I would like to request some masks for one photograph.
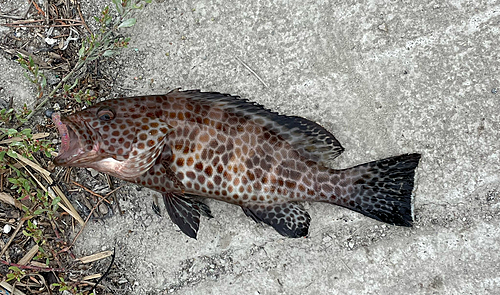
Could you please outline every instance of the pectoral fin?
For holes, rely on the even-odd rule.
[[[280,234],[287,237],[295,238],[307,236],[310,220],[309,214],[299,204],[293,203],[284,203],[271,206],[259,205],[255,205],[247,207],[242,207],[245,214],[257,222],[263,222],[273,227]]]
[[[211,217],[210,210],[206,204],[190,199],[186,198],[180,195],[172,193],[165,193],[163,197],[166,209],[172,221],[178,226],[181,231],[190,237],[196,239],[198,228],[199,230],[200,214]]]

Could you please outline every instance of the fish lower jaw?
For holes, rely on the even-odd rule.
[[[74,165],[76,164],[74,159],[77,158],[83,154],[83,150],[81,149],[79,149],[79,151],[75,153],[73,151],[73,154],[69,156],[65,156],[66,151],[63,152],[58,154],[58,155],[53,161],[55,165],[61,166],[65,166]]]
[[[99,144],[95,143],[91,150],[89,152],[85,152],[83,146],[80,141],[77,149],[66,149],[61,153],[54,159],[54,164],[60,166],[70,166],[85,167],[89,167],[89,163],[95,162],[97,158],[99,158],[98,154],[99,148]],[[69,153],[71,155],[65,155]]]
[[[74,154],[65,157],[65,153],[60,153],[54,160],[54,164],[61,166],[73,166],[86,167],[85,163],[93,162],[96,157],[96,153],[92,151],[90,152],[84,152],[82,148],[78,148],[77,152],[71,152]]]

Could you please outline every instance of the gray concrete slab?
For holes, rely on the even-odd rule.
[[[129,186],[121,191],[124,214],[87,227],[77,245],[83,255],[117,247],[117,264],[130,284],[125,286],[131,294],[500,294],[499,256],[500,236],[498,225],[500,218],[500,106],[499,45],[500,5],[495,1],[384,1],[240,1],[199,0],[195,1],[157,1],[136,14],[138,23],[131,31],[131,48],[118,58],[116,93],[127,95],[162,93],[177,87],[236,94],[284,114],[302,116],[320,123],[334,134],[347,150],[332,166],[342,168],[402,153],[421,152],[423,156],[418,169],[414,194],[415,224],[414,228],[401,228],[385,225],[339,207],[315,203],[306,206],[313,219],[308,239],[285,239],[268,227],[257,225],[234,206],[209,200],[215,219],[203,219],[197,241],[185,237],[168,218],[155,216],[151,208],[151,196],[156,193]],[[95,0],[82,3],[87,14],[96,12]],[[264,82],[259,81],[239,60],[248,65]]]
[[[25,103],[32,110],[36,104],[36,89],[34,88],[32,83],[27,80],[24,75],[25,71],[21,68],[17,62],[6,59],[2,57],[0,59],[0,101],[8,102],[12,99],[15,109],[22,108]],[[2,108],[7,107],[2,104]]]
[[[0,102],[8,102],[12,99],[14,108],[19,108],[26,104],[30,109],[34,108],[36,101],[36,92],[29,81],[24,76],[25,71],[19,65],[16,61],[9,60],[3,57],[0,57]],[[22,2],[16,3],[12,1],[0,1],[0,13],[10,15],[24,15],[28,6],[28,2]],[[10,28],[4,26],[0,26],[0,38],[10,31]],[[0,24],[4,24],[6,19],[0,19]],[[0,105],[1,109],[7,106]]]

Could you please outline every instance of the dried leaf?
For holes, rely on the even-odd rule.
[[[37,133],[32,135],[32,139],[39,139],[47,137],[51,134],[49,133]],[[19,141],[23,140],[19,137],[14,137],[12,138],[0,141],[0,144],[5,144],[10,143],[15,141]]]
[[[105,251],[103,252],[102,252],[94,254],[80,258],[76,259],[83,263],[87,263],[102,259],[111,256],[113,253],[113,251]]]
[[[32,260],[34,256],[38,253],[39,247],[38,245],[34,245],[28,252],[21,260],[19,260],[18,264],[21,265],[26,265]]]
[[[14,151],[8,150],[6,154],[16,159],[18,159],[25,164],[31,167],[37,171],[41,174],[45,176],[50,176],[50,172],[46,170],[39,165],[28,159],[19,154]],[[11,151],[11,153],[8,152]]]
[[[47,264],[36,261],[32,261],[31,260],[30,265],[42,268],[46,268],[47,266]]]
[[[6,294],[21,295],[26,295],[25,293],[17,289],[16,288],[13,293],[12,290],[14,289],[12,285],[11,285],[5,281],[1,281],[3,282],[0,282],[0,286],[6,289],[9,292]]]
[[[103,275],[100,274],[92,274],[94,275],[89,275],[82,278],[82,280],[86,281],[99,278]]]
[[[4,192],[0,192],[0,201],[11,205],[14,206],[19,209],[22,210],[22,204],[17,200],[8,194]]]

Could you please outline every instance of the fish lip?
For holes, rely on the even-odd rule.
[[[79,134],[77,125],[68,118],[63,117],[59,119],[59,114],[57,113],[52,114],[52,119],[54,123],[58,129],[59,136],[61,137],[61,144],[58,156],[54,158],[53,163],[59,166],[70,166],[84,154],[85,154],[83,147],[85,146],[83,139]]]

